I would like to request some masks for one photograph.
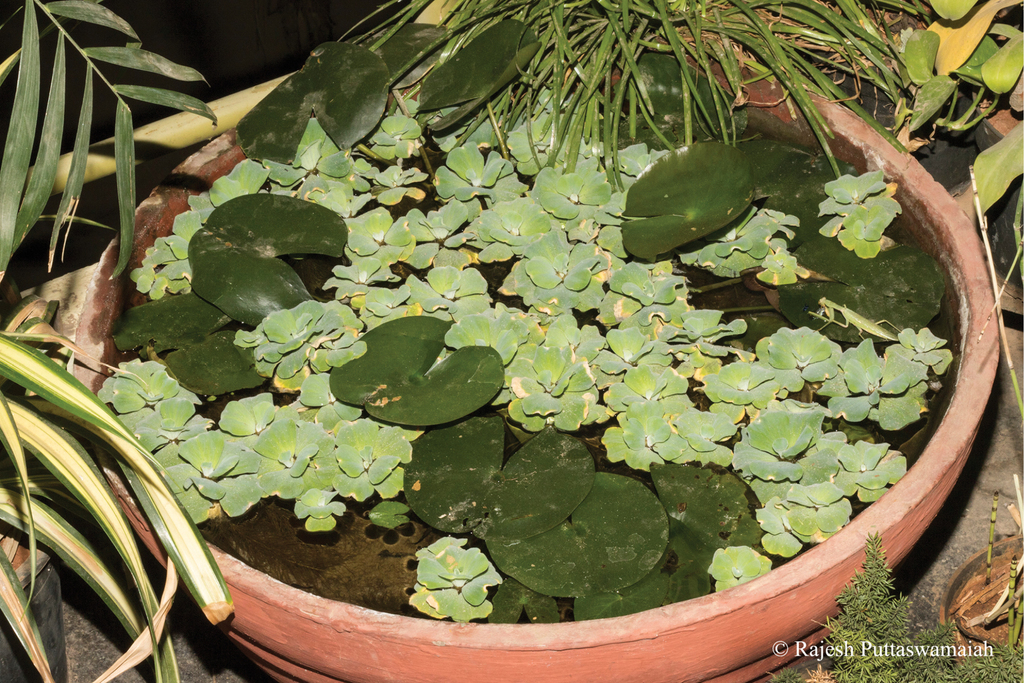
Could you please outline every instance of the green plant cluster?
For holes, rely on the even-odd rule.
[[[930,388],[952,359],[934,334],[906,329],[880,358],[869,340],[846,350],[816,330],[782,328],[760,339],[744,340],[748,324],[719,310],[695,310],[689,283],[674,264],[686,209],[678,196],[659,206],[659,197],[696,163],[723,166],[725,174],[749,175],[743,153],[714,143],[682,153],[660,154],[639,143],[624,151],[618,163],[629,189],[620,190],[599,153],[585,146],[573,166],[536,166],[503,157],[496,142],[455,144],[433,174],[439,205],[398,215],[380,173],[401,168],[429,145],[408,126],[372,129],[372,148],[341,151],[311,118],[292,163],[265,161],[261,188],[215,206],[203,222],[193,209],[180,221],[203,225],[183,247],[194,267],[194,292],[243,325],[235,332],[218,332],[222,317],[194,333],[202,340],[227,334],[231,352],[273,391],[230,402],[215,425],[193,415],[196,399],[150,361],[109,382],[104,394],[154,449],[194,519],[242,514],[267,496],[289,500],[309,531],[330,531],[352,502],[402,505],[400,495],[420,519],[447,533],[472,533],[484,541],[490,561],[532,595],[575,599],[582,619],[621,614],[695,596],[757,578],[770,568],[771,556],[786,557],[839,531],[857,503],[875,500],[906,471],[906,460],[857,424],[868,421],[896,431],[922,418]],[[681,260],[727,277],[755,267],[775,286],[805,277],[808,269],[780,265],[800,220],[775,209],[749,210],[751,191],[742,191],[709,208],[701,192],[683,199],[715,215],[702,225],[708,245]],[[432,616],[471,620],[489,613],[485,587],[500,583],[455,540],[420,559],[443,567],[421,577],[413,604]],[[336,264],[315,298],[287,273],[268,273],[248,287],[220,276],[227,271],[246,281],[256,264],[274,265],[268,254],[327,254]],[[593,470],[593,459],[571,434],[594,428],[607,460],[651,475],[658,496],[630,477]],[[727,467],[729,482],[675,501],[681,472],[718,472]],[[522,446],[502,465],[504,430],[473,413],[495,410]],[[606,534],[609,557],[597,557],[584,535]],[[384,507],[373,519],[399,525],[407,509]],[[247,229],[262,235],[249,247],[221,246]],[[719,535],[686,526],[699,520],[736,531]],[[559,499],[550,501],[534,489],[558,480]],[[217,395],[254,385],[226,378]],[[631,255],[631,244],[657,255],[649,260]],[[138,338],[159,338],[167,332],[146,328]],[[135,375],[146,378],[140,390],[128,384]],[[569,576],[557,568],[570,564],[581,569]],[[164,306],[181,294],[145,305]],[[730,490],[728,505],[713,497]],[[177,348],[178,339],[152,348]],[[392,147],[395,164],[383,166]]]
[[[868,538],[863,568],[843,590],[837,598],[841,614],[827,622],[830,633],[827,641],[835,652],[832,675],[838,683],[858,683],[862,681],[931,682],[1009,683],[1020,680],[1022,675],[1022,653],[1019,646],[993,644],[991,656],[968,656],[958,660],[952,655],[956,651],[955,626],[947,623],[911,637],[908,626],[908,603],[906,597],[895,596],[891,571],[887,564],[881,537],[875,535]],[[861,652],[860,643],[892,645],[890,653]],[[847,643],[853,644],[852,653],[848,653]]]

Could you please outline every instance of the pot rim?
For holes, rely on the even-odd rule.
[[[552,624],[464,624],[395,615],[319,597],[275,580],[211,545],[211,549],[234,593],[246,593],[272,608],[303,613],[342,632],[374,633],[382,638],[472,649],[500,649],[512,651],[589,649],[599,645],[632,643],[680,632],[699,633],[703,622],[730,614],[748,612],[747,619],[768,614],[754,614],[755,606],[767,600],[801,602],[800,589],[813,577],[837,572],[848,561],[863,562],[865,537],[880,532],[887,546],[916,532],[896,527],[896,523],[936,494],[945,498],[953,484],[942,482],[948,470],[960,471],[975,435],[993,383],[998,362],[998,350],[994,325],[982,336],[982,326],[993,301],[977,232],[969,219],[950,197],[912,157],[897,152],[863,121],[841,106],[818,100],[817,105],[831,129],[845,131],[870,170],[880,169],[901,185],[928,188],[930,204],[918,203],[914,208],[920,220],[952,222],[950,241],[942,255],[933,253],[941,263],[947,278],[947,288],[960,294],[952,298],[961,354],[947,411],[918,460],[898,483],[826,542],[802,553],[764,577],[721,592],[627,616],[589,621]],[[83,319],[78,335],[88,337],[89,321]],[[97,349],[96,339],[85,339],[87,350]],[[892,562],[899,562],[907,550],[890,556]],[[106,279],[99,268],[93,282]],[[823,625],[807,624],[808,633]],[[103,258],[117,255],[110,248]],[[924,243],[925,251],[938,248]]]

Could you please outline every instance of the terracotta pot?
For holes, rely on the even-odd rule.
[[[813,642],[822,636],[821,624],[837,610],[834,598],[862,563],[865,536],[880,532],[890,561],[900,562],[933,519],[957,478],[969,451],[992,385],[997,363],[996,327],[980,332],[992,302],[979,240],[969,219],[912,157],[899,154],[862,121],[839,106],[822,103],[820,109],[835,135],[834,152],[863,171],[879,169],[899,185],[898,197],[915,239],[938,261],[948,277],[944,304],[959,359],[945,380],[953,386],[929,445],[902,481],[834,537],[757,580],[721,593],[624,617],[576,623],[519,625],[460,624],[397,616],[324,599],[282,584],[213,548],[232,591],[237,613],[224,629],[247,654],[277,680],[307,683],[391,681],[410,683],[450,681],[602,681],[656,683],[751,681],[797,657],[796,641]],[[158,188],[137,210],[136,265],[154,236],[170,232],[172,216],[186,207],[183,181],[195,190],[205,189],[215,176],[226,172],[241,158],[230,135],[218,139],[180,167],[168,186]],[[117,251],[109,250],[95,276],[91,300],[78,331],[78,343],[111,361],[116,358],[110,339],[110,325],[127,300],[125,280],[109,281]],[[751,119],[774,136],[813,144],[803,123],[792,119],[785,107],[753,109]],[[82,376],[95,390],[103,378],[85,371]],[[136,512],[132,521],[145,535],[147,528]]]
[[[982,625],[970,626],[968,622],[974,617],[986,613],[992,608],[1008,584],[1011,556],[1019,562],[1024,558],[1022,536],[1017,536],[1004,539],[993,545],[991,579],[987,587],[984,583],[989,548],[984,548],[973,555],[955,571],[949,582],[939,609],[939,618],[942,623],[954,622],[965,644],[984,642],[1006,644],[1007,634],[1007,622],[1005,614],[989,627]]]

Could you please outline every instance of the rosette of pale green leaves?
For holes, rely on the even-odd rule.
[[[606,213],[613,194],[613,190],[604,171],[599,168],[597,159],[589,159],[576,166],[575,171],[545,167],[537,174],[530,195],[547,212],[564,223],[569,230],[590,220],[594,220],[601,214]]]
[[[146,416],[134,423],[133,430],[142,445],[151,451],[162,449],[172,452],[177,451],[176,446],[192,437],[204,432],[212,426],[212,421],[195,414],[195,404],[188,398],[179,396],[159,401]]]
[[[487,205],[502,201],[507,201],[521,196],[527,188],[516,177],[512,164],[495,151],[491,151],[485,159],[480,150],[473,146],[463,146],[452,150],[447,156],[446,164],[436,170],[435,179],[438,195],[445,200],[454,199],[461,202],[470,201],[477,197],[484,199]]]
[[[598,308],[604,296],[603,283],[608,277],[614,261],[613,257],[596,245],[578,244],[571,247],[563,230],[551,230],[525,250],[523,259],[516,262],[499,290],[502,294],[521,296],[525,305],[544,315],[557,316],[575,309],[584,311]]]
[[[418,202],[426,197],[425,191],[412,185],[427,179],[427,174],[414,167],[401,168],[395,164],[380,170],[375,170],[369,178],[377,185],[372,189],[372,193],[378,203],[387,206],[395,206],[407,198]]]
[[[243,348],[252,348],[257,371],[260,375],[273,378],[275,386],[287,391],[298,391],[306,377],[313,372],[326,372],[362,355],[366,347],[356,339],[363,325],[350,308],[338,302],[323,303],[314,301],[307,301],[294,308],[276,311],[268,316],[251,332],[240,330],[236,333],[235,344]]]
[[[717,548],[708,571],[715,580],[715,591],[721,591],[745,583],[768,573],[772,568],[770,559],[758,553],[748,546],[733,546],[726,548]]]
[[[262,456],[258,478],[260,486],[266,494],[289,500],[301,496],[306,490],[315,489],[326,490],[332,486],[337,467],[334,455],[334,438],[321,426],[311,422],[301,422],[291,419],[277,419],[254,440],[253,449]]]
[[[818,332],[807,328],[792,329],[782,328],[772,335],[761,339],[757,344],[756,353],[758,358],[776,370],[775,379],[790,393],[798,392],[803,388],[804,382],[822,382],[836,376],[839,372],[838,361],[842,352],[840,346]]]
[[[784,497],[774,497],[767,501],[764,507],[755,513],[764,533],[760,542],[767,552],[784,557],[791,557],[801,550],[803,543],[817,544],[832,536],[850,521],[852,507],[839,487],[829,481],[817,484],[791,486]]]
[[[632,403],[622,412],[617,415],[618,426],[608,428],[602,438],[602,443],[606,448],[608,460],[612,462],[625,462],[629,467],[648,472],[652,464],[661,464],[665,462],[678,462],[686,444],[673,427],[671,410],[659,400],[640,400]]]
[[[216,505],[228,516],[236,517],[245,513],[265,495],[258,483],[257,477],[263,458],[239,441],[228,439],[221,431],[209,431],[196,435],[182,443],[173,459],[157,455],[172,483],[180,488],[176,493],[195,523],[206,521]]]
[[[632,327],[624,329],[610,329],[605,336],[608,348],[601,350],[593,360],[594,369],[600,372],[598,379],[598,386],[603,389],[613,382],[621,380],[621,376],[628,370],[643,365],[666,367],[672,364],[673,358],[669,345],[662,341],[652,340],[637,328]]]
[[[347,302],[355,308],[361,307],[361,301],[372,286],[376,284],[400,281],[399,277],[393,273],[388,265],[374,257],[365,257],[352,260],[352,264],[348,266],[340,265],[333,268],[332,272],[334,277],[330,278],[324,283],[323,289],[335,289],[335,298],[340,301]]]
[[[406,260],[412,268],[425,269],[432,265],[443,266],[465,267],[469,262],[469,256],[457,250],[470,238],[466,233],[456,234],[464,225],[478,214],[480,207],[477,203],[448,202],[439,209],[429,212],[425,215],[418,209],[410,210],[401,221],[406,222],[416,243],[413,253]]]
[[[554,135],[554,116],[550,106],[538,111],[534,116],[525,118],[522,122],[509,132],[506,140],[511,156],[515,161],[516,171],[525,176],[535,176],[547,164],[549,151],[552,146]],[[545,95],[548,102],[553,95],[549,90]]]
[[[332,206],[339,202],[340,194],[330,198],[324,196],[332,194],[334,190],[340,188],[348,192],[350,197],[355,192],[366,192],[371,188],[365,178],[374,168],[364,159],[353,157],[351,150],[340,150],[323,129],[315,118],[310,118],[298,146],[292,164],[285,164],[269,160],[262,162],[269,172],[273,192],[294,192],[303,199]]]
[[[316,411],[314,421],[328,431],[334,433],[338,424],[342,422],[351,422],[362,416],[362,409],[339,402],[330,391],[329,384],[329,374],[323,373],[313,373],[303,381],[298,399],[298,403],[302,406]]]
[[[270,393],[262,393],[257,395],[229,402],[224,408],[219,419],[218,428],[225,433],[251,447],[259,436],[276,420],[288,420],[297,419],[298,413],[291,407],[277,407]]]
[[[733,458],[733,451],[721,443],[730,439],[736,434],[738,427],[728,415],[719,412],[705,411],[690,408],[680,413],[673,423],[676,431],[685,441],[684,447],[673,461],[681,463],[690,462],[711,463],[725,467],[731,465]]]
[[[856,347],[844,351],[838,362],[841,373],[823,384],[818,393],[830,397],[828,407],[836,417],[842,417],[849,422],[858,422],[868,419],[878,423],[884,430],[897,430],[919,420],[927,409],[926,394],[928,390],[927,378],[928,366],[901,352],[887,352],[884,359],[876,355],[872,340],[865,340]]]
[[[175,217],[171,235],[155,240],[153,246],[147,248],[141,267],[131,271],[130,277],[136,284],[137,290],[155,300],[162,298],[167,294],[186,293],[191,292],[191,266],[187,258],[189,242],[193,234],[203,227],[200,213],[196,211],[187,211]]]
[[[337,524],[336,518],[341,516],[346,512],[347,508],[343,502],[335,500],[337,492],[330,490],[307,489],[295,500],[294,513],[298,519],[305,520],[304,526],[307,531],[314,532],[324,532],[333,530]]]
[[[410,257],[415,247],[415,241],[407,224],[402,221],[394,221],[386,208],[380,207],[345,222],[349,232],[345,249],[346,254],[351,259],[372,256],[387,266]]]
[[[948,349],[940,348],[946,345],[946,340],[937,337],[926,327],[917,332],[907,328],[897,334],[901,348],[893,346],[887,347],[886,354],[895,353],[907,356],[913,361],[927,366],[937,375],[943,375],[952,361],[952,352]]]
[[[715,275],[728,278],[737,277],[744,270],[765,265],[766,259],[775,259],[771,266],[777,270],[789,263],[783,256],[788,255],[785,238],[793,238],[795,234],[791,228],[799,226],[799,219],[773,210],[762,209],[737,226],[716,234],[716,239],[700,249],[679,255],[683,264],[693,264],[709,270]],[[776,237],[780,232],[784,238]]]
[[[777,398],[785,398],[786,394],[782,386],[776,379],[776,370],[764,362],[750,362],[736,361],[724,366],[716,374],[709,374],[701,378],[704,384],[704,392],[713,402],[726,403],[741,407],[748,415],[766,408],[769,402]]]
[[[506,370],[506,382],[514,396],[508,407],[509,416],[529,431],[536,432],[551,424],[563,431],[576,431],[581,425],[602,422],[610,416],[607,408],[599,404],[599,395],[589,364],[584,360],[577,360],[571,349],[564,347],[551,347],[528,344],[523,346]]]
[[[690,407],[692,403],[687,395],[689,387],[688,379],[671,367],[652,365],[641,365],[626,370],[620,382],[612,383],[605,392],[604,399],[609,408],[617,412],[625,411],[630,405],[638,402],[659,401],[666,415],[675,417]]]
[[[164,401],[176,398],[183,398],[192,404],[199,404],[200,400],[195,394],[181,387],[179,383],[168,375],[165,366],[154,361],[133,360],[119,365],[121,371],[107,379],[98,393],[100,400],[111,404],[116,412],[130,425],[149,415],[158,404]]]
[[[636,327],[654,339],[665,324],[682,325],[686,314],[692,310],[687,301],[688,292],[685,279],[680,276],[672,275],[672,262],[665,261],[655,264],[643,264],[635,262],[616,264],[608,281],[608,291],[601,303],[598,319],[606,325],[620,325],[624,327]]]
[[[385,160],[406,159],[419,155],[419,149],[422,145],[422,128],[415,119],[400,114],[385,117],[381,120],[375,133],[370,137],[369,144],[370,150]]]
[[[857,496],[862,502],[872,502],[880,498],[891,484],[895,484],[906,473],[907,467],[906,458],[897,451],[890,451],[887,443],[874,444],[866,441],[859,441],[855,444],[843,446],[838,450],[837,459],[841,467],[834,480],[847,497]]]
[[[717,373],[723,366],[722,359],[730,355],[737,355],[741,361],[753,360],[754,355],[733,347],[714,343],[723,338],[743,334],[746,330],[746,321],[739,319],[726,323],[721,322],[722,312],[710,309],[689,310],[682,314],[680,319],[671,324],[662,325],[656,338],[669,344],[677,359],[681,361],[680,372],[698,379]]]
[[[899,204],[892,196],[896,189],[895,184],[889,185],[885,183],[882,171],[874,171],[859,176],[845,175],[826,184],[824,188],[828,198],[819,204],[819,216],[834,216],[818,230],[823,236],[836,237],[845,248],[854,252],[861,258],[872,258],[878,254],[882,247],[883,232],[901,211]]]
[[[420,315],[424,312],[422,305],[412,303],[410,299],[412,294],[411,289],[408,285],[404,284],[395,289],[387,289],[380,287],[372,287],[367,290],[362,300],[359,310],[359,316],[369,330],[387,321],[410,315]]]
[[[336,429],[334,457],[340,470],[335,473],[332,484],[340,495],[362,501],[377,493],[384,499],[393,498],[404,489],[404,471],[400,464],[409,462],[412,456],[412,441],[420,433],[392,426],[384,426],[370,419],[360,419],[350,423],[339,424]]]
[[[482,212],[465,231],[472,245],[482,249],[478,258],[483,262],[506,261],[516,256],[523,256],[527,248],[553,229],[559,227],[557,223],[536,201],[528,197],[521,197],[512,200],[495,203],[487,210]]]
[[[478,270],[467,268],[462,270],[449,266],[432,268],[427,274],[425,283],[412,274],[405,281],[410,290],[409,305],[421,307],[424,313],[448,320],[459,320],[466,316],[484,312],[490,308],[491,300],[487,292],[487,283]]]
[[[733,468],[746,478],[776,483],[784,481],[799,482],[804,473],[799,460],[820,438],[824,416],[820,411],[793,412],[782,410],[764,411],[746,427],[742,429],[742,439],[735,445],[732,463]]]
[[[650,150],[645,143],[637,143],[618,151],[616,157],[619,178],[624,190],[628,189],[638,177],[648,169],[656,161],[670,152],[666,150]]]
[[[425,614],[438,619],[449,617],[460,623],[486,617],[492,612],[492,605],[487,599],[488,589],[503,582],[501,577],[485,555],[477,548],[464,548],[468,540],[445,537],[417,551],[417,581],[414,594],[410,597],[410,604]]]

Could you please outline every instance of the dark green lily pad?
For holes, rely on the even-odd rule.
[[[575,598],[573,609],[574,621],[580,621],[623,616],[662,606],[669,591],[670,575],[657,566],[638,582],[617,591]]]
[[[515,20],[504,20],[488,28],[463,47],[450,59],[434,68],[422,83],[419,101],[420,109],[426,111],[461,105],[458,110],[447,115],[433,126],[437,130],[448,128],[521,74],[540,46],[534,33],[523,23]]]
[[[315,114],[318,122],[340,148],[347,150],[372,131],[383,114],[388,96],[389,71],[381,57],[363,47],[347,43],[332,42],[323,44],[314,49],[302,69],[280,84],[239,121],[237,128],[238,142],[248,158],[291,164],[311,114]]]
[[[824,185],[836,178],[825,156],[797,146],[770,140],[756,140],[739,144],[738,148],[744,152],[751,162],[755,188],[755,196],[767,198],[762,208],[779,211],[796,216],[801,224],[794,229],[795,237],[789,240],[791,252],[804,242],[818,235],[818,230],[828,218],[818,216],[819,205],[825,198]],[[857,174],[851,164],[837,160],[842,174]]]
[[[440,48],[417,59],[419,55],[433,43],[445,36],[445,31],[439,27],[425,24],[410,23],[403,26],[376,51],[386,64],[392,78],[401,77],[392,87],[396,89],[404,89],[418,81],[437,60],[440,53]]]
[[[883,252],[872,259],[861,259],[834,240],[822,238],[810,241],[797,250],[796,257],[801,264],[839,282],[805,282],[778,287],[780,309],[793,325],[818,329],[834,340],[845,342],[857,342],[866,336],[854,325],[844,328],[837,324],[828,324],[808,314],[819,312],[819,299],[824,298],[849,308],[871,321],[888,320],[898,331],[908,327],[917,330],[927,325],[938,313],[945,285],[942,271],[933,259],[916,248],[902,245]],[[837,315],[839,323],[846,323],[841,315]]]
[[[655,112],[655,122],[664,128],[674,128],[682,125],[685,117],[684,98],[684,84],[679,63],[674,55],[647,52],[638,60],[637,65]],[[720,128],[709,81],[686,64],[693,84],[692,99],[693,118],[712,137],[720,137]],[[741,108],[724,112],[725,120],[735,126],[736,134],[742,133],[746,126],[747,120],[745,109]],[[700,104],[708,116],[707,120],[701,115]],[[730,128],[728,132],[732,136],[734,131]]]
[[[513,541],[545,532],[565,520],[587,495],[592,487],[595,471],[593,458],[582,442],[550,427],[528,441],[504,464],[504,425],[500,417],[470,419],[446,428],[428,432],[415,441],[412,462],[405,466],[406,497],[410,506],[423,521],[444,532],[453,533],[471,532],[486,540]]]
[[[659,497],[669,515],[691,533],[693,539],[698,540],[713,553],[716,548],[742,545],[753,546],[760,542],[761,530],[749,505],[757,499],[748,485],[734,474],[690,465],[665,464],[652,466],[652,475]]]
[[[551,597],[533,591],[514,579],[506,578],[499,587],[492,601],[493,609],[488,618],[489,623],[518,623],[524,610],[530,623],[557,623],[561,620],[556,601]]]
[[[330,390],[341,402],[362,406],[375,418],[403,425],[426,426],[451,422],[466,416],[489,402],[504,384],[504,370],[500,354],[489,346],[468,346],[456,350],[441,362],[436,363],[444,347],[444,336],[453,323],[428,316],[413,316],[386,322],[360,337],[367,347],[364,355],[331,371]]]
[[[667,570],[669,574],[669,585],[664,604],[680,602],[704,596],[711,592],[711,577],[708,571],[713,559],[713,552],[707,556],[696,554],[692,550],[700,545],[691,535],[688,529],[681,522],[670,518],[670,536],[668,550],[669,560]]]
[[[287,264],[275,257],[292,254],[313,254],[335,257],[343,256],[348,231],[343,220],[330,209],[287,196],[266,194],[242,195],[225,203],[211,214],[204,228],[195,234],[189,244],[188,256],[193,270],[192,288],[194,292],[236,320],[254,326],[275,310],[292,308],[312,298],[296,272]]]
[[[156,352],[179,348],[202,342],[211,333],[227,324],[232,319],[220,310],[193,293],[169,296],[128,309],[115,322],[113,338],[118,349],[123,351],[145,346],[151,342]]]
[[[639,258],[655,260],[658,255],[666,253],[681,245],[704,236],[719,229],[720,225],[709,229],[703,229],[689,222],[684,216],[668,215],[629,221],[622,225],[622,237],[623,247],[630,253]]]
[[[690,465],[665,464],[652,466],[652,476],[660,498],[671,518],[669,550],[676,555],[676,563],[671,572],[670,603],[708,594],[711,586],[708,573],[715,551],[719,548],[744,545],[752,547],[760,543],[762,531],[750,506],[756,498],[747,484],[734,474]]]
[[[668,542],[668,519],[660,502],[641,482],[624,476],[600,472],[595,475],[593,489],[572,514],[571,518],[548,531],[526,539],[507,543],[488,541],[487,547],[492,559],[500,570],[540,593],[556,596],[577,597],[620,590],[637,582],[660,562]]]
[[[636,181],[627,194],[624,215],[659,220],[635,221],[623,226],[623,243],[625,248],[636,255],[648,258],[713,232],[733,220],[748,206],[754,195],[754,187],[751,166],[744,153],[733,147],[714,141],[684,147],[660,159]]]
[[[205,341],[170,353],[166,358],[167,365],[178,381],[186,388],[198,394],[215,395],[256,387],[264,384],[265,378],[255,372],[252,350],[238,347],[233,343],[235,332],[225,331],[207,337]]]

